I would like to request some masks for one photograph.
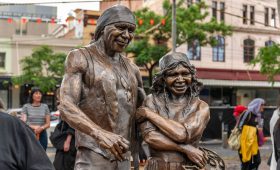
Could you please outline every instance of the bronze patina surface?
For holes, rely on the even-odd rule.
[[[130,151],[129,147],[134,146],[131,143],[134,133],[133,129],[134,127],[136,107],[141,105],[145,95],[142,86],[142,81],[138,67],[121,54],[134,36],[135,24],[135,17],[129,9],[120,5],[116,5],[106,10],[100,17],[97,22],[94,41],[90,44],[82,48],[71,51],[67,57],[65,67],[65,73],[61,87],[61,99],[59,109],[64,120],[68,122],[70,126],[76,129],[76,145],[78,149],[75,166],[75,169],[92,170],[104,169],[121,170],[130,169]]]
[[[150,150],[151,157],[148,161],[145,169],[150,170],[183,170],[188,169],[192,170],[205,169],[224,169],[224,162],[217,154],[205,148],[198,147],[198,143],[207,124],[210,117],[210,113],[208,104],[199,99],[198,95],[202,85],[197,79],[195,67],[191,65],[186,55],[182,53],[174,53],[165,55],[160,61],[160,71],[153,79],[152,93],[145,100],[144,104],[137,111],[137,117],[144,140],[148,143]]]

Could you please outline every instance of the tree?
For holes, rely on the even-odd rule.
[[[260,72],[263,74],[267,75],[270,82],[274,83],[274,77],[278,74],[280,74],[280,45],[278,44],[273,44],[273,45],[260,48],[260,49],[256,57],[249,63],[254,66],[260,63]]]
[[[37,48],[33,49],[33,53],[29,56],[26,57],[20,61],[22,66],[22,75],[12,77],[12,80],[13,84],[32,84],[32,85],[40,87],[43,92],[52,91],[54,88],[60,81],[64,73],[64,62],[66,58],[66,54],[62,53],[54,53],[52,49],[49,47],[44,45]]]
[[[135,12],[135,15],[137,19],[137,28],[135,32],[136,36],[134,42],[129,45],[126,52],[134,54],[131,56],[135,57],[136,64],[141,65],[145,67],[149,74],[149,87],[152,83],[152,76],[154,68],[158,65],[159,59],[164,55],[170,50],[167,45],[167,43],[171,37],[171,12],[172,7],[169,1],[165,0],[163,4],[163,8],[165,12],[163,16],[155,14],[155,13],[147,8],[145,8]],[[194,4],[187,8],[183,7],[184,1],[180,1],[177,5],[176,9],[177,31],[177,44],[178,46],[185,42],[190,43],[194,41],[198,41],[201,46],[207,45],[208,44],[212,45],[216,45],[217,41],[215,37],[218,35],[226,36],[231,34],[231,27],[222,22],[218,22],[213,18],[209,21],[206,20],[207,15],[208,17],[207,7],[204,2]]]

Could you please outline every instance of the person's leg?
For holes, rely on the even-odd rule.
[[[242,156],[239,152],[239,156],[241,163],[241,170],[250,170],[250,167],[251,161],[245,162],[246,163],[242,162]]]
[[[39,141],[41,145],[44,149],[46,151],[48,144],[48,139],[46,130],[43,130],[40,134]]]
[[[252,163],[250,168],[253,170],[257,170],[259,166],[261,163],[261,158],[259,150],[258,153],[252,157]]]

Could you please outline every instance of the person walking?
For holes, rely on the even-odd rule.
[[[264,110],[264,106],[265,102],[262,98],[257,98],[253,100],[248,104],[248,108],[245,113],[241,115],[239,124],[238,126],[241,130],[240,146],[239,155],[242,164],[241,169],[242,170],[257,170],[261,162],[260,151],[259,153],[258,143],[262,140],[258,137],[260,132],[258,131],[262,131],[263,123],[262,114],[261,114]]]
[[[270,127],[271,141],[273,150],[272,152],[270,166],[270,170],[276,170],[277,164],[277,162],[275,156],[275,148],[274,146],[276,145],[274,145],[276,141],[275,141],[273,133],[274,131],[275,126],[279,118],[280,114],[280,108],[278,107],[273,113],[273,114],[270,121]]]
[[[34,132],[37,138],[44,149],[45,150],[47,149],[48,141],[48,139],[46,129],[50,127],[50,112],[47,104],[42,103],[42,98],[43,94],[41,90],[37,87],[32,87],[30,95],[30,100],[29,98],[30,103],[25,104],[22,109],[22,120],[28,124],[29,126]]]
[[[75,161],[76,153],[77,152],[75,146],[75,130],[68,125],[68,123],[63,120],[62,121],[60,116],[60,121],[55,128],[55,131],[50,135],[50,139],[53,145],[56,149],[56,152],[53,164],[56,170],[74,170]],[[60,103],[60,89],[59,87],[56,91],[56,101],[57,107]],[[55,133],[59,133],[60,134],[55,134]],[[59,111],[60,110],[56,111],[59,112]]]

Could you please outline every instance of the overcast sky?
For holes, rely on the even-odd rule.
[[[90,0],[24,0],[24,3],[23,0],[0,0],[0,3],[23,3],[22,4],[27,3],[31,3],[50,2],[71,2],[76,1],[74,2],[81,1],[89,1],[89,2],[68,3],[59,3],[49,4],[45,4],[43,5],[50,6],[57,6],[57,17],[62,20],[60,21],[65,21],[66,18],[68,13],[72,10],[79,8],[81,9],[94,10],[99,10],[99,2],[95,2],[99,0],[94,0],[91,3]],[[40,5],[39,3],[38,5]]]

